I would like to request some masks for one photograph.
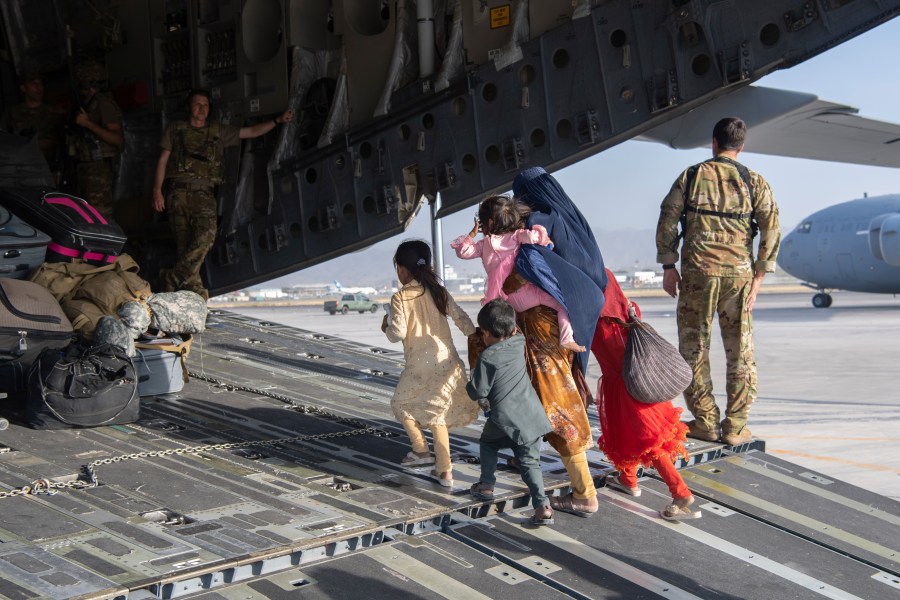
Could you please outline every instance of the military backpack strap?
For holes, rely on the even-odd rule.
[[[752,183],[752,179],[749,170],[746,166],[734,160],[724,156],[717,156],[714,160],[718,162],[731,165],[738,171],[739,175],[747,187],[749,192],[751,204],[751,213],[734,213],[740,216],[729,218],[749,218],[751,226],[751,237],[755,238],[759,230],[759,226],[755,216],[755,210],[753,206],[755,202],[755,189]]]
[[[189,374],[185,360],[189,354],[192,342],[192,338],[190,334],[182,334],[183,341],[179,343],[147,343],[135,342],[135,348],[138,350],[144,349],[149,350],[159,350],[173,353],[181,356],[180,364],[182,371],[182,379],[186,384],[189,380]]]
[[[683,209],[680,218],[680,230],[672,245],[671,251],[677,252],[680,240],[684,238],[686,234],[688,202],[688,197],[700,165],[699,164],[691,166],[687,169],[687,173],[683,197]]]

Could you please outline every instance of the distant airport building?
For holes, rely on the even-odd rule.
[[[633,287],[658,287],[662,285],[663,277],[660,273],[650,270],[644,270],[640,271],[635,271],[633,278]]]
[[[444,283],[446,288],[451,294],[468,295],[478,295],[483,293],[486,280],[484,276],[461,276],[457,274],[454,267],[450,265],[444,265]]]
[[[287,287],[282,288],[283,292],[290,297],[299,298],[319,298],[334,295],[335,291],[335,285],[326,283],[314,283],[310,284],[297,284]]]

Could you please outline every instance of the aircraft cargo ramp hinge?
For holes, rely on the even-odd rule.
[[[447,162],[435,168],[434,175],[435,184],[438,191],[442,191],[450,188],[457,187],[458,183],[458,179],[455,168],[454,163],[450,162]]]
[[[650,112],[654,113],[671,108],[679,104],[680,98],[679,99],[677,76],[675,72],[671,70],[666,72],[656,74],[648,81],[648,93],[650,105]]]
[[[284,225],[279,224],[266,228],[259,236],[257,240],[259,247],[264,250],[271,253],[278,252],[284,248],[287,244],[287,239]],[[334,216],[335,225],[336,227],[336,216]]]
[[[395,209],[397,202],[397,196],[392,186],[384,186],[381,194],[376,203],[376,214],[381,215],[391,214]]]
[[[516,137],[506,141],[503,145],[503,156],[504,168],[506,172],[518,171],[525,162],[526,156],[525,147],[521,138]]]
[[[812,1],[808,1],[803,4],[802,8],[798,11],[789,10],[785,12],[784,17],[785,24],[787,32],[796,32],[811,24],[819,18],[819,14],[816,7],[816,3]]]
[[[330,204],[318,209],[310,224],[312,231],[319,232],[331,231],[337,229],[338,225],[337,208],[335,204]]]
[[[721,50],[716,54],[722,79],[723,86],[731,85],[742,81],[749,80],[751,73],[751,63],[752,54],[750,45],[745,41],[738,45]]]
[[[576,115],[576,135],[580,146],[590,145],[596,143],[600,137],[600,127],[596,110],[589,110]]]

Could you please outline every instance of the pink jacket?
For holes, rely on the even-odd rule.
[[[537,244],[545,246],[550,245],[551,241],[545,227],[536,224],[533,229],[521,229],[506,234],[485,236],[476,242],[467,235],[460,236],[451,243],[451,247],[455,250],[458,257],[466,260],[481,257],[487,274],[487,283],[484,297],[481,301],[482,305],[497,298],[506,298],[501,289],[504,282],[514,269],[516,256],[522,244]]]

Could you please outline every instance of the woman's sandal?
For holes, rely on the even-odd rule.
[[[453,486],[452,471],[446,471],[440,473],[433,469],[430,473],[431,478],[435,480],[443,487],[448,488],[452,488]]]
[[[696,519],[701,518],[702,514],[699,510],[691,510],[690,506],[693,502],[693,497],[686,502],[680,499],[667,506],[664,510],[659,513],[662,518],[669,521],[676,521]]]
[[[605,480],[607,487],[620,491],[621,491],[634,497],[639,497],[641,494],[641,490],[639,486],[631,487],[624,485],[618,475],[608,475]]]
[[[401,466],[408,467],[431,465],[435,463],[434,456],[429,452],[424,456],[419,455],[412,451],[410,451],[401,461]]]
[[[541,509],[537,509],[530,519],[531,525],[539,526],[554,525],[554,520],[552,510],[545,512]],[[548,509],[550,507],[541,507],[544,509]],[[541,510],[541,513],[537,512]]]
[[[575,501],[571,493],[561,496],[554,496],[550,497],[550,505],[552,509],[568,513],[583,518],[591,517],[598,509],[593,510],[593,511],[580,509],[575,506]]]

